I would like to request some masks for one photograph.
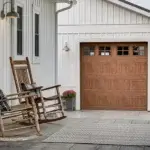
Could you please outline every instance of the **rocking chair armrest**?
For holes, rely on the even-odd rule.
[[[16,99],[26,98],[30,98],[34,96],[37,96],[37,94],[33,93],[35,94],[32,93],[31,95],[30,93],[29,91],[27,95],[24,95],[20,96],[20,95],[17,97],[12,97],[17,95],[14,95],[11,97],[10,98],[6,97],[8,99],[1,100],[1,102],[5,101],[18,100]]]
[[[42,86],[37,86],[39,87],[34,87],[27,90],[29,92],[36,90],[40,90],[44,87]]]
[[[30,94],[30,91],[23,91],[25,92],[21,92],[12,94],[6,95],[6,97],[18,96],[28,94]]]
[[[60,87],[62,85],[54,85],[56,86],[46,87],[48,88],[43,88],[42,91],[44,91],[56,88]]]

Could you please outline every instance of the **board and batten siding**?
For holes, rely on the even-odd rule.
[[[65,90],[72,89],[77,92],[77,100],[76,102],[77,110],[80,110],[80,43],[83,42],[141,42],[143,41],[148,42],[148,49],[150,49],[150,18],[111,3],[106,0],[78,0],[78,4],[71,9],[67,11],[63,12],[59,15],[59,20],[58,43],[58,80],[61,85],[62,83],[62,92]],[[66,41],[71,51],[67,52],[63,51],[64,46]],[[150,74],[150,53],[148,53],[148,70],[148,74]],[[148,77],[148,99],[150,99],[150,81]],[[63,4],[59,4],[57,8],[59,9],[67,6]],[[148,110],[150,110],[150,101],[148,102]]]
[[[19,4],[23,6],[23,14],[24,12],[23,19],[23,56],[17,56],[16,41],[16,29],[15,22],[13,19],[11,24],[10,18],[8,19],[0,20],[0,88],[4,90],[7,94],[15,90],[14,83],[10,66],[9,57],[11,56],[15,59],[25,59],[26,56],[28,56],[30,60],[32,69],[33,76],[35,81],[38,85],[49,86],[54,85],[55,83],[55,13],[56,9],[55,4],[48,0],[15,0],[15,6],[16,8]],[[38,63],[34,63],[33,58],[34,51],[33,46],[33,6],[39,9],[40,11],[40,60]],[[2,0],[0,2],[0,10],[2,10],[3,2]],[[12,30],[12,35],[11,33]]]
[[[116,5],[105,0],[77,0],[78,4],[71,9],[61,13],[59,19],[59,24],[62,25],[73,25],[92,24],[148,24],[150,23],[150,19],[142,15],[132,11],[130,11],[122,7]],[[58,4],[58,10],[67,6],[67,4]]]
[[[10,20],[6,19],[2,20],[1,18],[0,21],[0,88],[4,90],[5,91],[11,92],[9,91],[11,91],[10,86],[10,82],[11,82],[10,77],[9,60],[10,59],[8,59],[11,54],[11,45],[10,47],[11,43],[11,24]],[[3,6],[3,1],[1,0],[0,3],[0,10],[2,10]],[[7,9],[8,9],[8,7],[4,8]]]

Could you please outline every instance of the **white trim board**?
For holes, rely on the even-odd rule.
[[[93,25],[95,26],[91,25],[75,25],[77,26],[71,25],[67,25],[69,26],[59,26],[58,31],[58,33],[86,33],[86,34],[88,33],[92,34],[90,33],[106,33],[107,30],[107,33],[119,33],[123,31],[124,32],[128,32],[128,33],[132,32],[136,32],[136,33],[140,32],[141,34],[141,31],[144,32],[150,31],[150,25]]]

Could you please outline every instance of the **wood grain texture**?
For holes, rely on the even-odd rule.
[[[146,110],[147,106],[147,43],[102,43],[104,44],[98,43],[92,43],[90,44],[81,44],[81,99],[81,103],[82,109],[106,109],[141,110]],[[134,56],[132,47],[136,45],[137,46],[145,46],[145,56]],[[99,46],[111,46],[111,56],[100,56],[98,50],[99,52]],[[117,55],[117,46],[129,46],[129,55],[120,55],[122,56]],[[95,45],[95,56],[85,56],[83,52],[85,47],[89,46],[90,47],[92,46]]]

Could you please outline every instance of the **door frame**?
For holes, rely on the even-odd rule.
[[[81,63],[80,59],[81,55],[80,51],[81,51],[80,47],[80,43],[84,42],[85,43],[93,42],[98,43],[102,43],[107,42],[111,43],[112,42],[147,42],[148,44],[148,48],[147,57],[148,61],[147,80],[147,111],[150,111],[150,78],[149,80],[150,70],[150,41],[149,37],[143,37],[139,38],[135,37],[121,38],[123,37],[118,37],[113,39],[107,38],[94,38],[90,39],[89,37],[89,39],[81,38],[77,39],[76,44],[75,42],[76,47],[75,47],[77,50],[77,57],[78,55],[77,62],[77,70],[78,70],[76,78],[77,83],[76,84],[77,89],[76,90],[77,94],[76,101],[76,110],[81,110]]]

